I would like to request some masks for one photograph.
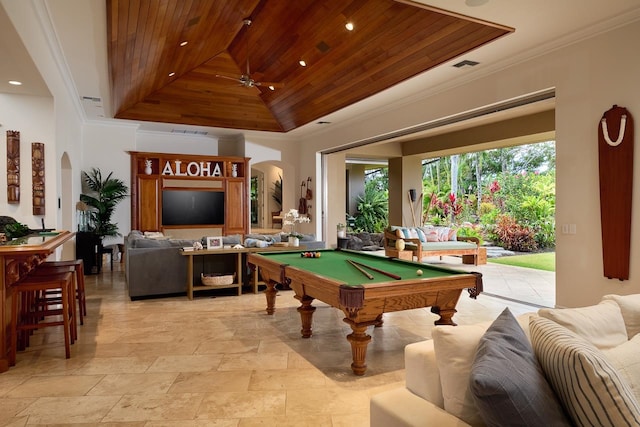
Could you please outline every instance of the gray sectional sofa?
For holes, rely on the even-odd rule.
[[[156,238],[147,238],[141,231],[133,230],[125,238],[125,275],[129,293],[131,299],[182,294],[186,294],[187,258],[180,253],[179,249],[186,246],[192,246],[196,240],[172,239],[164,237]],[[204,257],[195,257],[194,264],[194,283],[198,283],[202,272],[217,272],[235,271],[235,259],[234,254],[228,256]],[[223,236],[223,245],[242,244],[246,246],[251,246],[251,242],[258,240],[280,241],[281,235],[267,235],[247,234],[243,240],[241,235]],[[300,241],[309,250],[325,248],[325,242],[316,241],[314,236],[309,235]]]

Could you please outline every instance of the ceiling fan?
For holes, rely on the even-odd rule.
[[[284,83],[268,82],[264,82],[256,81],[251,77],[249,59],[249,46],[248,27],[252,24],[252,20],[249,18],[245,18],[243,21],[243,25],[247,26],[247,34],[246,38],[247,42],[247,51],[246,72],[239,77],[232,77],[219,74],[215,74],[216,77],[234,81],[240,84],[240,86],[249,88],[254,87],[267,87],[272,90],[279,88],[284,87]]]

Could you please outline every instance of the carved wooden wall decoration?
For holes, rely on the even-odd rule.
[[[32,177],[33,197],[32,195],[33,203],[33,215],[45,215],[45,159],[44,144],[36,142],[37,143],[32,143]]]
[[[11,204],[19,203],[20,199],[20,131],[7,131],[7,202]]]
[[[625,108],[614,105],[611,109],[607,110],[598,124],[598,139],[601,223],[604,276],[610,279],[628,280],[630,269],[630,255],[632,212],[634,137],[634,125],[631,113]]]

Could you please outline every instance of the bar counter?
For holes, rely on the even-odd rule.
[[[9,358],[8,358],[10,334],[12,286],[41,263],[58,247],[73,237],[74,233],[67,231],[56,231],[29,235],[24,237],[0,243],[0,278],[2,282],[0,288],[0,318],[1,322],[0,329],[0,372],[6,372],[9,367]]]

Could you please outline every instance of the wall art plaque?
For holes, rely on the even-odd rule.
[[[20,132],[11,130],[7,132],[7,202],[11,204],[17,204],[20,200]]]
[[[33,194],[32,198],[33,202],[33,215],[45,215],[45,149],[43,143],[36,142],[32,144],[32,180]]]

